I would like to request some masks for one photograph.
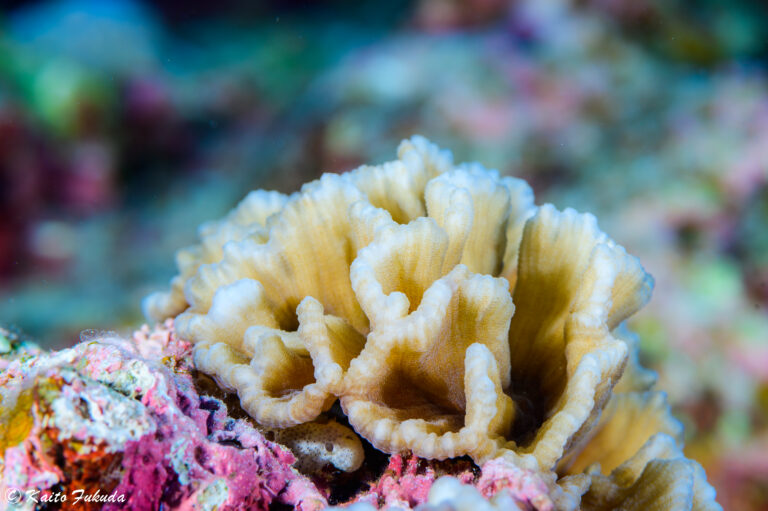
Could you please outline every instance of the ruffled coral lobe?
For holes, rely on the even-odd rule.
[[[679,455],[679,429],[659,394],[647,393],[654,379],[636,363],[636,344],[622,324],[648,301],[654,281],[636,260],[599,229],[594,216],[534,204],[530,186],[475,164],[454,165],[451,155],[418,136],[401,143],[397,160],[376,166],[364,166],[343,175],[326,175],[291,196],[264,201],[264,214],[249,225],[237,213],[204,232],[201,248],[213,240],[228,240],[220,249],[198,248],[212,255],[191,274],[184,265],[170,292],[178,299],[179,278],[184,279],[185,311],[176,318],[179,335],[195,343],[195,365],[239,396],[243,408],[264,427],[282,428],[315,422],[318,436],[336,399],[352,429],[378,449],[390,453],[410,451],[423,458],[444,459],[467,455],[480,464],[496,459],[546,475],[558,507],[602,509],[633,501],[650,507],[673,494],[660,481],[671,476],[691,496],[681,508],[716,506],[697,464]],[[164,315],[157,298],[149,298],[145,308],[156,317]],[[228,234],[234,217],[248,233],[242,236]],[[671,438],[678,451],[652,449]],[[628,428],[631,433],[622,446],[617,446],[618,432]]]

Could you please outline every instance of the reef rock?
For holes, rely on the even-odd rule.
[[[75,347],[52,353],[35,352],[6,361],[0,368],[0,417],[4,426],[0,440],[0,492],[12,509],[36,509],[46,502],[59,503],[63,509],[268,509],[270,503],[283,503],[305,511],[325,508],[326,500],[311,482],[292,468],[295,457],[285,448],[268,440],[245,420],[229,417],[222,400],[198,394],[193,383],[190,344],[175,337],[169,323],[150,332],[146,327],[127,340],[110,333],[92,333]]]

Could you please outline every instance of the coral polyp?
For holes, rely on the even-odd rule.
[[[653,380],[636,362],[636,343],[622,325],[649,300],[653,282],[640,263],[599,229],[593,215],[535,205],[531,189],[523,180],[503,176],[476,163],[455,165],[450,154],[418,136],[400,143],[397,160],[340,175],[327,174],[290,196],[254,191],[227,218],[201,228],[201,244],[178,253],[179,273],[168,292],[148,297],[144,311],[155,321],[174,315],[177,335],[194,343],[195,366],[239,397],[242,408],[264,428],[283,429],[309,424],[307,436],[327,437],[328,412],[337,400],[352,430],[377,449],[392,454],[410,452],[421,458],[439,460],[469,456],[478,466],[500,458],[519,468],[539,473],[550,483],[554,503],[560,508],[611,509],[624,502],[641,502],[647,508],[678,495],[689,508],[716,508],[713,494],[696,463],[684,458],[680,450],[680,431],[661,395],[648,392]],[[360,459],[346,465],[354,471]]]

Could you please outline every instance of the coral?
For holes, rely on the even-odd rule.
[[[559,483],[564,487],[572,486],[581,488],[577,491],[584,493],[580,498],[580,508],[587,510],[635,509],[672,509],[717,510],[722,509],[715,501],[715,490],[707,483],[702,467],[695,462],[685,458],[681,450],[672,438],[664,434],[656,434],[630,458],[607,475],[601,474],[599,464],[586,473],[567,477]],[[574,505],[559,501],[561,508],[574,509]]]
[[[697,509],[716,503],[698,465],[682,457],[679,448],[680,429],[660,394],[646,393],[656,378],[637,363],[636,340],[622,323],[648,301],[653,283],[638,261],[599,230],[594,216],[534,204],[530,188],[523,182],[473,164],[453,165],[451,155],[418,136],[401,143],[397,160],[377,166],[364,166],[342,176],[327,174],[286,199],[265,223],[254,222],[253,233],[238,241],[226,234],[229,219],[217,224],[224,234],[206,230],[205,239],[228,240],[218,251],[220,261],[199,266],[193,276],[181,265],[172,289],[183,286],[187,309],[175,319],[178,335],[194,343],[196,368],[211,375],[226,390],[237,392],[243,409],[266,428],[287,428],[312,422],[311,434],[324,439],[322,416],[338,398],[350,426],[376,448],[392,454],[408,450],[425,459],[445,459],[467,455],[480,464],[496,459],[545,474],[559,507],[605,506],[667,498],[678,485]],[[674,482],[653,491],[650,487],[673,475]],[[158,299],[154,294],[145,303],[151,312]],[[555,469],[564,476],[556,487]]]
[[[578,505],[584,510],[633,509],[690,509],[715,511],[722,508],[715,502],[715,491],[707,482],[703,469],[699,464],[686,458],[682,451],[682,424],[671,416],[665,393],[647,390],[655,381],[655,375],[637,364],[636,338],[625,331],[620,334],[633,347],[628,368],[616,386],[615,390],[599,421],[580,446],[573,447],[571,453],[560,461],[558,471],[566,475],[558,483],[565,490],[555,498],[561,508],[572,509]],[[571,491],[570,500],[565,496]]]
[[[327,501],[314,485],[291,467],[295,459],[287,449],[267,440],[247,422],[228,417],[224,404],[217,399],[197,394],[193,385],[190,344],[173,336],[170,323],[152,332],[145,328],[128,341],[107,333],[92,335],[73,348],[10,361],[0,374],[2,398],[0,405],[4,424],[0,457],[0,491],[23,490],[24,496],[17,504],[22,509],[32,509],[36,502],[59,498],[63,509],[144,509],[167,508],[200,509],[242,509],[244,505],[266,510],[271,502],[280,502],[305,510],[321,509]]]

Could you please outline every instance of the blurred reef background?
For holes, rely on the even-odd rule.
[[[394,0],[390,2],[282,1],[157,2],[68,0],[56,2],[4,2],[0,15],[0,324],[13,325],[45,348],[70,346],[84,328],[132,329],[141,323],[140,299],[174,275],[173,251],[194,241],[198,224],[225,214],[249,189],[266,188],[289,192],[324,172],[343,172],[365,162],[383,162],[403,138],[419,133],[454,151],[457,161],[475,160],[530,181],[539,201],[596,213],[602,228],[641,260],[657,281],[653,299],[630,325],[641,334],[644,363],[656,370],[687,430],[687,454],[703,464],[725,510],[768,510],[768,5],[757,1],[735,0]]]

